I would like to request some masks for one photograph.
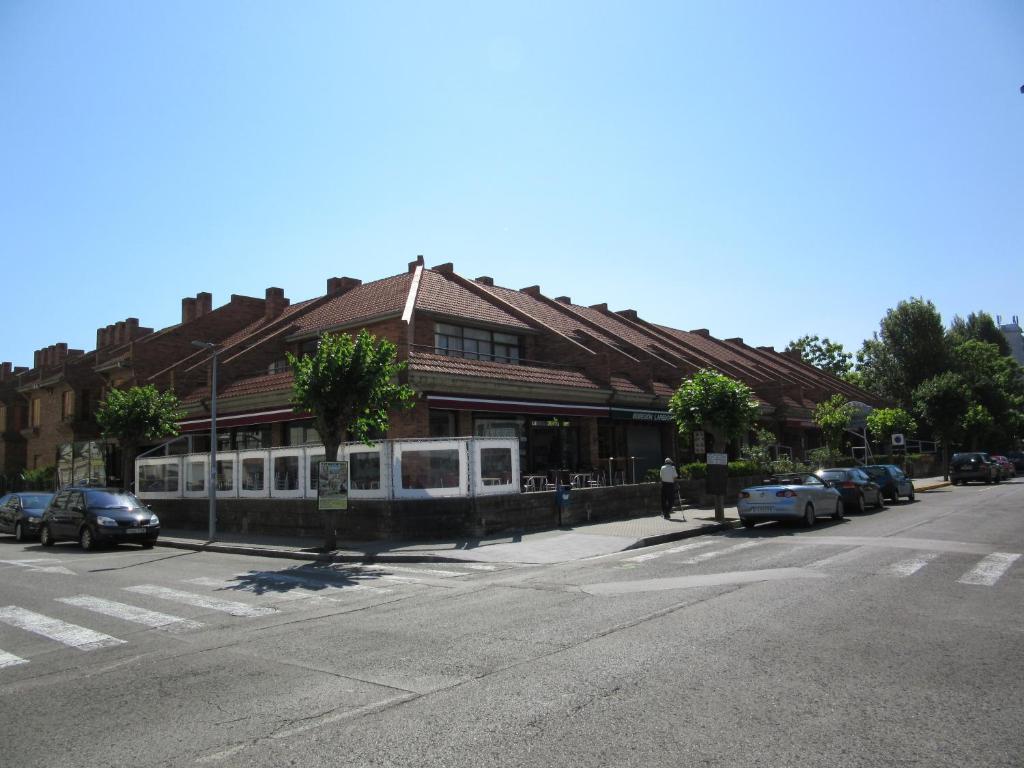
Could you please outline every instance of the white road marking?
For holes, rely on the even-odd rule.
[[[85,595],[73,597],[56,599],[60,602],[78,607],[108,616],[124,620],[157,629],[171,631],[198,629],[204,625],[199,622],[134,606]]]
[[[0,622],[37,634],[83,651],[88,651],[122,644],[126,641],[83,627],[69,623],[14,606],[0,607]]]
[[[447,577],[463,577],[469,574],[462,572],[434,569],[424,569],[386,564],[384,565],[361,566],[360,570],[376,572],[387,571],[416,573],[421,575]]]
[[[251,606],[243,603],[219,599],[193,593],[176,590],[153,585],[138,585],[125,588],[125,591],[152,596],[162,599],[226,613],[233,616],[242,617],[257,617],[276,613],[277,609],[271,607]]]
[[[491,571],[496,570],[497,566],[492,565],[480,564],[468,564],[464,567],[475,570]]]
[[[694,557],[681,561],[686,564],[694,564],[725,554],[731,553],[759,545],[761,541],[745,541],[727,548],[710,552],[703,553]]]
[[[935,552],[928,552],[916,557],[901,561],[891,565],[885,570],[890,574],[902,577],[910,576],[925,567],[929,562],[937,557],[941,553]]]
[[[67,575],[74,575],[74,572],[67,568],[60,565],[60,560],[49,558],[35,559],[11,560],[0,560],[0,564],[29,568],[33,572],[56,573]]]
[[[12,654],[0,650],[0,669],[12,666],[29,663],[28,661]]]
[[[995,552],[982,559],[975,568],[965,574],[957,582],[968,585],[993,586],[1021,555],[1016,553],[1007,553]]]
[[[643,562],[661,557],[666,554],[672,554],[695,549],[711,545],[716,542],[704,540],[691,542],[673,548],[651,552],[636,556],[623,559],[623,562]]]
[[[601,583],[581,586],[580,590],[588,594],[609,596],[677,589],[761,582],[775,580],[829,578],[824,573],[803,568],[780,568],[771,569],[710,574],[705,574],[635,581]]]

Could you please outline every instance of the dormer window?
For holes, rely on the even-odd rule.
[[[468,359],[497,361],[518,364],[520,359],[520,339],[517,335],[483,329],[440,323],[435,323],[435,354],[460,357]]]

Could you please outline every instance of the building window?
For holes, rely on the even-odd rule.
[[[309,420],[310,421],[290,422],[287,427],[287,445],[292,446],[297,446],[322,443],[319,433],[312,425],[313,421]]]
[[[41,423],[41,398],[35,398],[31,401],[30,420],[30,427],[39,427]]]
[[[435,353],[448,356],[454,356],[478,360],[490,360],[518,364],[520,357],[520,339],[517,335],[475,328],[439,323],[435,323]]]
[[[456,417],[454,411],[440,410],[433,409],[429,411],[429,437],[450,437],[455,436],[455,431]]]
[[[65,420],[72,418],[74,415],[74,392],[71,390],[67,390],[62,393],[61,406],[61,418]]]

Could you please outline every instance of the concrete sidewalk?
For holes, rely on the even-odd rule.
[[[543,564],[573,561],[726,530],[739,525],[736,506],[725,508],[725,522],[715,522],[713,509],[689,508],[674,511],[669,521],[659,515],[491,538],[435,541],[397,541],[345,542],[343,547],[329,552],[320,551],[317,539],[292,537],[275,537],[229,533],[220,534],[215,542],[208,542],[205,531],[164,530],[157,544],[164,547],[324,562],[382,563],[417,562],[457,562]],[[914,479],[916,492],[923,492],[948,485],[941,477]]]

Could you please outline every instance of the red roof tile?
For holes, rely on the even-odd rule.
[[[368,320],[385,315],[400,314],[404,308],[412,278],[412,273],[405,273],[357,286],[338,296],[333,297],[315,309],[297,319],[295,323],[295,333],[315,333]]]
[[[415,353],[409,357],[409,369],[411,373],[421,372],[493,380],[502,382],[514,386],[518,384],[534,384],[553,385],[592,390],[602,389],[600,385],[579,371],[568,369],[482,361],[425,353]]]
[[[416,309],[428,312],[523,329],[532,329],[530,325],[502,308],[440,274],[430,270],[423,270],[416,301]]]

